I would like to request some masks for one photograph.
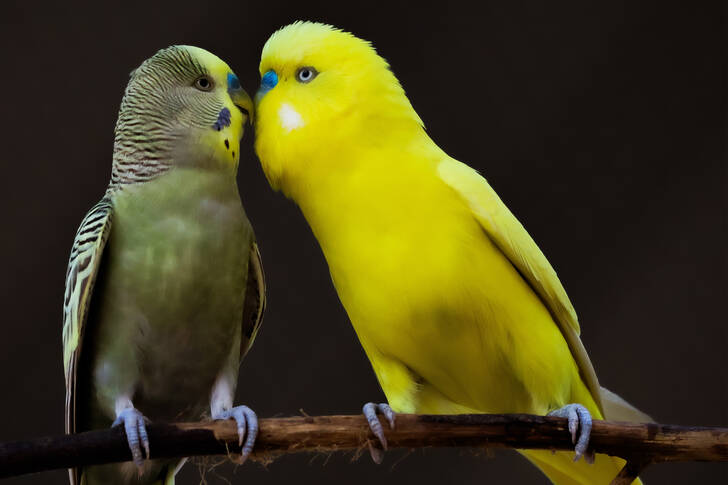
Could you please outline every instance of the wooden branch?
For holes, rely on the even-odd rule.
[[[527,415],[397,415],[396,430],[384,429],[390,448],[447,447],[463,447],[573,450],[565,419]],[[692,427],[594,421],[589,448],[597,452],[624,457],[628,463],[613,484],[626,483],[650,463],[673,461],[728,461],[728,428],[710,427]],[[0,444],[0,477],[80,466],[127,461],[131,459],[122,426],[111,429]],[[362,415],[262,419],[253,459],[269,461],[278,455],[289,453],[362,450],[375,441]],[[148,428],[152,458],[166,458],[228,454],[238,450],[236,426],[232,421],[202,423],[150,424]]]

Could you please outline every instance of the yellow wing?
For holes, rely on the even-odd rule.
[[[71,251],[66,278],[63,313],[63,357],[66,387],[65,414],[65,425],[66,433],[75,433],[76,407],[76,383],[77,365],[94,284],[97,276],[104,247],[110,232],[113,207],[109,199],[104,198],[87,213],[78,230]],[[77,469],[69,469],[71,484],[78,483]]]
[[[475,217],[489,238],[503,253],[538,295],[550,312],[561,331],[577,364],[582,378],[592,395],[599,409],[603,413],[601,391],[596,374],[585,349],[579,337],[580,328],[575,311],[556,273],[546,258],[525,229],[505,205],[483,177],[470,167],[453,159],[447,158],[438,165],[439,176],[467,201]]]
[[[447,158],[438,165],[439,176],[467,201],[476,218],[486,234],[508,259],[539,296],[550,312],[561,331],[568,345],[582,377],[600,411],[605,418],[623,421],[644,422],[652,422],[652,418],[636,408],[614,393],[600,386],[593,367],[586,351],[579,337],[580,329],[575,310],[554,270],[544,255],[525,229],[505,205],[483,177],[470,167],[453,159]]]

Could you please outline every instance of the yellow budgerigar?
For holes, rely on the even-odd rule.
[[[299,21],[274,33],[263,48],[260,70],[262,81],[257,97],[256,150],[271,186],[297,202],[323,250],[335,286],[390,405],[368,403],[363,407],[374,432],[385,442],[376,414],[380,412],[394,425],[394,413],[519,413],[548,414],[567,417],[576,443],[575,452],[521,451],[556,484],[607,484],[625,463],[621,459],[598,455],[593,465],[587,449],[592,417],[646,422],[650,418],[601,386],[579,337],[577,316],[556,273],[527,232],[478,172],[447,155],[432,141],[386,61],[366,41],[328,25]]]

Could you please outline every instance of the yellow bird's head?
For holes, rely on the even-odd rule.
[[[379,137],[397,127],[421,130],[423,125],[385,59],[378,55],[370,43],[351,34],[326,24],[307,22],[296,22],[273,33],[263,48],[260,65],[261,85],[256,96],[256,150],[272,188],[287,191],[287,186],[300,174],[332,169],[331,163],[347,163],[340,158],[335,162],[337,149],[345,147],[350,148],[352,143],[375,143]]]

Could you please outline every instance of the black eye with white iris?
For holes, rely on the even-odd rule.
[[[298,69],[296,73],[296,78],[298,82],[303,83],[308,83],[314,79],[318,75],[318,71],[314,68],[310,66],[306,66]]]
[[[194,81],[193,86],[197,89],[201,91],[211,91],[214,86],[213,80],[210,77],[202,75]]]

